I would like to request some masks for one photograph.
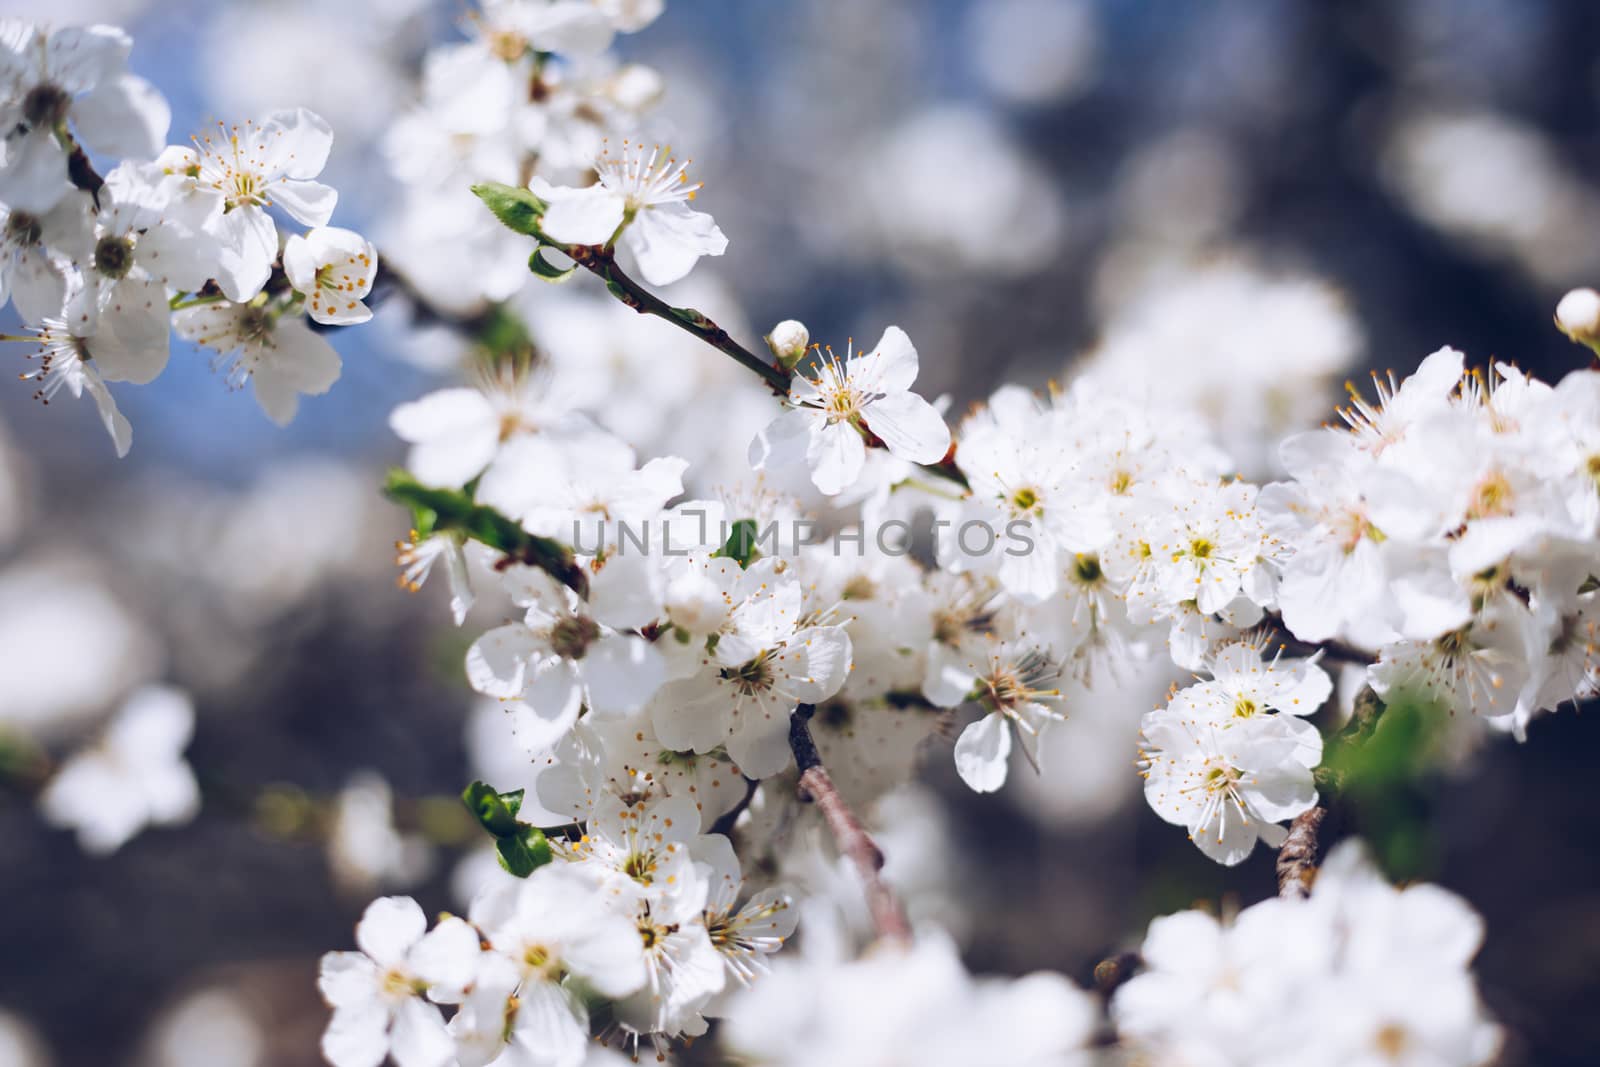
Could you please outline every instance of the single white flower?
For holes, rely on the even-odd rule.
[[[452,615],[457,626],[462,625],[476,598],[472,585],[465,554],[465,543],[460,533],[442,532],[419,538],[414,530],[409,540],[396,542],[397,563],[403,569],[399,579],[400,586],[412,592],[418,592],[429,576],[436,562],[443,560],[448,582]]]
[[[399,406],[390,414],[390,428],[411,446],[406,466],[422,482],[431,486],[457,489],[483,473],[506,442],[525,435],[548,434],[554,435],[594,428],[586,418],[571,411],[560,395],[551,395],[549,376],[504,361],[493,369],[481,368],[475,372],[470,386],[445,388]]]
[[[104,25],[48,30],[20,20],[11,20],[0,28],[0,130],[4,131],[5,160],[0,165],[0,198],[14,209],[38,214],[51,210],[69,190],[67,150],[57,138],[57,128],[70,123],[86,146],[111,156],[152,159],[164,143],[171,116],[168,104],[150,83],[124,71],[133,41],[122,30]]]
[[[983,716],[963,729],[954,752],[957,770],[964,782],[976,792],[993,792],[1005,784],[1013,738],[1031,765],[1038,769],[1038,743],[1047,726],[1064,719],[1059,688],[1060,668],[1045,652],[1024,643],[1003,644],[992,639],[953,646],[937,643],[930,653],[922,692],[938,707],[956,707],[971,700],[982,708]]]
[[[1317,795],[1311,770],[1321,760],[1322,742],[1316,727],[1294,716],[1278,715],[1221,723],[1189,702],[1181,691],[1167,708],[1148,713],[1141,723],[1145,743],[1141,753],[1146,800],[1162,819],[1187,828],[1194,843],[1209,857],[1229,867],[1248,857],[1258,839],[1275,848],[1282,844],[1288,833],[1280,824],[1315,806]]]
[[[291,235],[283,250],[283,267],[293,288],[305,297],[309,316],[316,322],[333,325],[350,325],[368,321],[373,313],[362,301],[370,293],[378,268],[376,251],[371,242],[353,231],[336,227],[320,226],[303,235]]]
[[[472,981],[478,954],[477,934],[461,919],[448,919],[426,934],[426,916],[410,897],[383,897],[370,903],[355,931],[360,952],[329,952],[322,957],[318,985],[333,1014],[321,1040],[322,1053],[336,1067],[376,1067],[391,1055],[398,1067],[447,1067],[455,1051],[439,1010],[423,998],[440,986],[447,1003]]]
[[[119,457],[125,456],[131,445],[132,431],[128,420],[121,414],[106,384],[107,379],[146,381],[155,375],[150,371],[149,348],[142,344],[133,350],[121,342],[119,329],[124,312],[116,305],[99,315],[92,290],[82,289],[70,296],[62,317],[47,316],[35,330],[39,348],[30,358],[37,358],[38,365],[20,375],[20,379],[38,384],[34,396],[47,406],[64,387],[75,398],[87,392],[95,402],[101,421],[111,437]],[[140,331],[135,328],[126,332],[137,337]],[[155,299],[155,295],[146,293],[144,299]]]
[[[951,434],[935,407],[910,390],[918,372],[918,355],[908,336],[898,326],[890,326],[872,351],[856,357],[851,349],[842,361],[829,350],[814,374],[796,373],[788,396],[792,409],[771,422],[750,445],[750,464],[756,469],[792,467],[803,461],[816,488],[829,496],[840,493],[859,479],[866,459],[865,433],[879,439],[893,456],[915,463],[938,463],[949,450]]]
[[[558,539],[584,554],[599,554],[616,543],[624,527],[637,532],[683,491],[682,478],[688,461],[672,456],[655,457],[639,468],[634,450],[620,439],[600,430],[560,435],[522,435],[504,443],[479,482],[476,499],[521,522],[529,532]]]
[[[642,947],[628,905],[626,909],[575,865],[553,861],[521,881],[502,881],[485,890],[473,903],[468,916],[492,946],[450,1026],[460,1067],[478,1067],[493,1062],[576,1067],[583,1062],[589,1037],[589,1015],[583,999],[566,980],[569,976],[608,999],[626,996],[645,984],[648,974]]]
[[[212,366],[223,371],[230,388],[240,388],[249,380],[260,408],[279,426],[288,425],[298,410],[300,395],[322,395],[340,376],[341,361],[330,343],[307,326],[302,318],[266,306],[225,302],[180,310],[174,317],[174,327],[180,336],[218,352]]]
[[[665,680],[665,665],[651,643],[637,635],[614,631],[595,618],[592,607],[539,569],[520,567],[506,573],[514,600],[527,608],[524,620],[490,630],[471,645],[466,656],[467,679],[477,691],[514,702],[507,705],[518,739],[532,755],[546,752],[572,728],[582,708],[600,716],[616,716],[643,708]]]
[[[53,825],[74,828],[85,851],[104,854],[115,851],[147,825],[175,825],[189,821],[200,808],[200,794],[194,775],[181,756],[193,732],[193,708],[186,693],[166,687],[148,687],[134,693],[112,721],[100,743],[72,757],[46,787],[39,801],[42,814]]]
[[[94,240],[88,196],[64,196],[52,210],[38,214],[0,204],[0,304],[11,299],[24,323],[37,324],[46,316],[59,316],[68,294],[68,263],[87,259]]]
[[[723,746],[745,774],[760,779],[780,772],[791,760],[788,736],[790,715],[799,703],[820,703],[841,689],[851,662],[850,641],[843,627],[832,625],[802,626],[802,593],[792,574],[780,574],[772,560],[759,560],[741,575],[730,597],[734,605],[723,627],[701,648],[699,669],[691,676],[667,683],[652,702],[649,710],[659,738],[672,748],[708,752]]]
[[[248,121],[241,125],[220,125],[217,132],[194,137],[195,149],[170,148],[159,161],[170,172],[184,176],[195,191],[221,193],[225,211],[214,220],[212,232],[222,244],[215,279],[231,301],[248,301],[264,287],[279,252],[277,227],[265,209],[275,204],[306,227],[326,226],[337,202],[337,191],[313,180],[322,172],[334,139],[329,125],[311,110],[278,111],[260,123]]]
[[[768,957],[779,951],[795,930],[800,915],[789,895],[779,888],[764,889],[739,906],[744,884],[740,862],[731,841],[721,834],[703,834],[690,843],[693,858],[707,866],[708,892],[703,920],[714,948],[722,956],[729,978],[725,993],[737,987],[745,988],[769,970]],[[708,1007],[707,1014],[722,1014]]]
[[[633,254],[647,283],[664,286],[685,277],[701,255],[722,255],[728,241],[710,216],[687,207],[702,184],[689,184],[686,171],[689,161],[663,160],[660,147],[645,155],[645,147],[625,141],[621,155],[603,152],[593,165],[600,180],[585,188],[555,187],[542,177],[534,177],[529,188],[549,205],[540,222],[541,231],[553,241],[575,245],[607,245],[617,234]]]

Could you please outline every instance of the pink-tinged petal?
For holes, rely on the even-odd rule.
[[[964,728],[953,749],[958,773],[964,782],[976,792],[984,793],[996,791],[1005,783],[1008,773],[1008,759],[1011,747],[1010,731],[1004,716],[990,713]]]
[[[165,97],[148,81],[129,73],[100,85],[93,91],[75,101],[72,108],[72,122],[81,139],[90,149],[119,158],[145,160],[155,159],[165,145],[171,121],[171,109]]]
[[[863,413],[868,428],[882,440],[894,456],[916,463],[938,463],[950,449],[951,436],[944,419],[932,405],[914,393],[900,392],[890,394],[868,404]]]

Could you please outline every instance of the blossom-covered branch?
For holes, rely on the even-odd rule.
[[[813,705],[801,704],[791,713],[790,746],[800,773],[799,786],[802,798],[815,803],[838,844],[840,852],[851,860],[862,883],[877,932],[885,940],[909,943],[911,930],[899,900],[882,879],[883,854],[839,792],[823,765],[810,732],[809,723],[816,710]]]

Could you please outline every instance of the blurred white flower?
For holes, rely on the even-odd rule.
[[[1100,35],[1093,6],[1085,0],[978,0],[968,7],[966,31],[972,62],[985,85],[1003,99],[1028,104],[1064,101],[1083,91],[1099,73]]]
[[[26,556],[0,574],[0,646],[8,651],[0,660],[0,723],[36,736],[50,736],[102,710],[132,686],[159,671],[164,657],[162,645],[147,622],[135,616],[81,561]],[[79,654],[84,647],[96,650],[90,658]]]
[[[363,771],[352,776],[338,795],[332,829],[327,842],[328,857],[335,880],[339,885],[352,891],[368,891],[376,887],[406,888],[426,877],[433,865],[432,851],[425,840],[418,836],[401,834],[394,824],[391,791],[387,782],[377,772]]]
[[[194,709],[186,693],[167,687],[147,687],[134,693],[108,726],[101,741],[69,759],[47,785],[39,800],[41,813],[52,825],[75,829],[84,850],[100,854],[114,852],[147,825],[175,825],[190,821],[200,808],[199,786],[182,755],[193,733]]]

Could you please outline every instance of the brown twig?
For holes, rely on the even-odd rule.
[[[1276,866],[1280,897],[1291,899],[1303,899],[1309,896],[1321,857],[1320,831],[1327,815],[1327,807],[1318,805],[1298,816],[1291,822],[1287,838],[1279,851]]]
[[[809,728],[809,721],[815,710],[813,704],[799,704],[791,716],[790,743],[800,774],[799,795],[802,800],[816,803],[842,854],[850,859],[863,883],[870,912],[879,937],[886,941],[909,945],[912,930],[898,898],[882,879],[883,854],[838,791],[822,763]]]
[[[639,313],[651,315],[673,324],[695,336],[759,375],[777,395],[787,395],[792,374],[739,344],[721,327],[702,313],[692,308],[675,308],[644,288],[620,268],[611,249],[598,246],[561,245],[544,238],[545,243],[553,245],[582,267],[604,280],[609,291],[625,305]]]

